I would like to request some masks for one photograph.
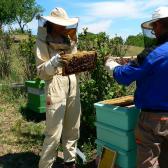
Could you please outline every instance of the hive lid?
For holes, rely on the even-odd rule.
[[[114,105],[123,107],[124,105],[124,107],[127,106],[133,105],[134,101],[134,100],[133,96],[129,95],[130,96],[125,96],[117,98],[106,100],[99,102],[99,103],[103,104]]]

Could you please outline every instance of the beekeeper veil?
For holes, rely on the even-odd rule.
[[[47,36],[45,37],[47,38],[43,37],[43,40],[48,40],[54,42],[58,44],[57,46],[64,46],[60,44],[62,43],[67,44],[67,45],[72,42],[77,42],[77,34],[78,20],[80,20],[76,17],[77,18],[69,18],[66,12],[63,8],[56,8],[52,10],[50,15],[48,16],[39,16],[38,19],[38,33],[42,34],[42,36]],[[65,34],[63,35],[59,35],[61,36],[57,38],[56,41],[52,40],[50,39],[52,38],[48,38],[49,31],[47,27],[49,27],[50,24],[53,24],[64,27],[65,29]],[[58,35],[60,34],[58,31]],[[41,32],[42,30],[43,32],[43,33]]]
[[[141,27],[143,32],[144,38],[144,42],[145,48],[149,48],[153,47],[157,45],[157,40],[159,39],[157,39],[153,30],[153,24],[157,21],[163,19],[168,18],[168,7],[160,7],[156,9],[152,15],[152,19],[141,24]]]

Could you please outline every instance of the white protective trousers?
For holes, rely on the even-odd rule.
[[[50,99],[51,104],[47,105],[46,120],[46,128],[45,139],[43,144],[43,148],[41,153],[41,157],[39,163],[39,168],[51,168],[56,156],[56,150],[59,144],[61,138],[62,136],[62,144],[64,156],[64,161],[67,162],[75,161],[76,153],[77,141],[79,137],[80,117],[81,113],[80,98],[79,88],[77,79],[75,75],[64,76],[60,75],[55,75],[52,80],[47,86],[46,90],[47,94],[47,99]]]

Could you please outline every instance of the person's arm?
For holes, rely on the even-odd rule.
[[[115,67],[113,72],[113,76],[116,81],[120,84],[128,86],[130,84],[135,81],[142,80],[145,76],[149,74],[149,71],[151,68],[152,67],[150,62],[147,58],[145,59],[143,64],[138,66],[134,66],[130,63],[127,64],[122,66]]]
[[[46,80],[48,80],[52,78],[55,73],[55,69],[62,64],[60,64],[61,60],[61,56],[58,54],[57,54],[51,58],[50,57],[48,51],[48,46],[45,41],[46,35],[46,30],[45,28],[41,28],[38,32],[38,34],[36,44],[36,57],[37,69],[38,75],[41,79]]]
[[[108,65],[106,61],[105,68],[116,81],[120,84],[128,86],[130,84],[134,81],[142,79],[144,76],[148,74],[150,67],[151,69],[151,64],[149,58],[148,60],[148,56],[144,61],[144,63],[143,64],[138,66],[134,66],[130,63],[129,63],[125,65],[120,65],[114,61],[113,60],[108,62]]]

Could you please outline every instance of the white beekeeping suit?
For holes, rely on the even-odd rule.
[[[65,10],[61,8],[56,8],[51,12],[50,16],[42,16],[38,19],[41,24],[39,24],[36,45],[36,59],[38,74],[41,79],[45,80],[46,84],[46,89],[45,89],[47,101],[46,102],[47,107],[46,118],[46,126],[45,139],[43,144],[43,148],[41,153],[41,157],[39,163],[39,168],[48,168],[52,167],[56,154],[56,150],[62,136],[62,145],[63,147],[65,167],[74,167],[75,168],[75,164],[77,141],[79,137],[80,117],[81,113],[80,96],[79,87],[77,79],[75,74],[70,75],[66,76],[62,76],[62,68],[60,52],[62,51],[65,53],[73,53],[77,52],[77,45],[76,47],[77,40],[76,31],[78,23],[78,18],[69,18]],[[53,37],[50,33],[50,27],[47,25],[51,23],[62,27],[66,30],[65,36],[61,33],[55,27],[56,35]],[[73,163],[71,166],[66,166],[66,163]]]

